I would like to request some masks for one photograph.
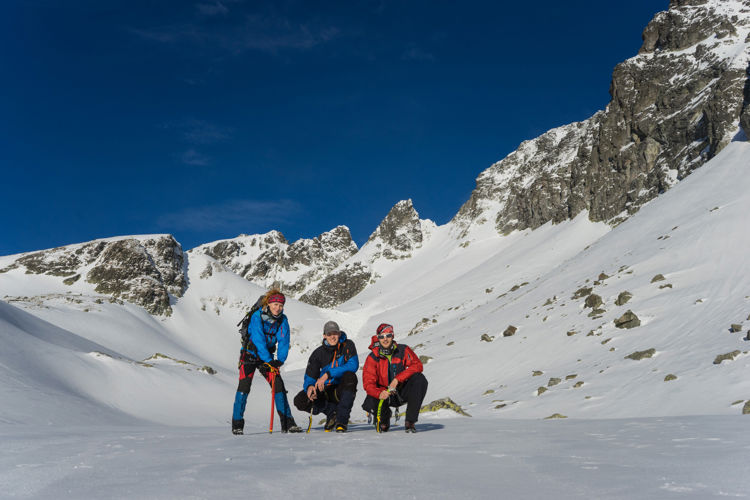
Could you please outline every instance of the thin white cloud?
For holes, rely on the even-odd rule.
[[[196,8],[200,14],[207,16],[211,16],[226,15],[229,13],[229,9],[227,7],[223,2],[219,1],[208,3],[200,3],[196,5]]]
[[[303,23],[293,22],[287,17],[275,15],[248,15],[218,29],[211,24],[190,23],[157,27],[146,29],[138,28],[129,30],[135,35],[145,40],[168,44],[192,44],[238,54],[250,51],[276,53],[282,50],[294,50],[305,51],[335,39],[340,35],[340,31],[336,26],[323,25],[314,21]]]
[[[192,119],[182,123],[183,133],[183,138],[188,142],[194,144],[212,144],[225,141],[229,139],[232,132],[230,128],[221,127],[206,121]]]
[[[177,120],[165,122],[158,126],[165,130],[177,130],[181,139],[185,142],[196,145],[205,145],[214,144],[227,141],[232,137],[233,129],[228,127],[223,127],[207,121],[191,118],[181,120]]]
[[[189,149],[181,155],[181,159],[182,163],[192,166],[209,166],[211,162],[210,158],[204,155],[193,149]]]
[[[157,224],[159,228],[171,231],[182,230],[197,232],[211,230],[218,230],[250,233],[264,230],[261,221],[273,221],[274,225],[290,220],[301,209],[298,203],[291,200],[269,201],[241,200],[234,200],[223,203],[209,206],[187,208],[183,210],[158,217]]]
[[[419,61],[432,62],[436,61],[436,57],[432,54],[427,52],[420,48],[415,46],[411,46],[402,54],[401,58],[404,60]]]

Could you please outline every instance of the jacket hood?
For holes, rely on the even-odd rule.
[[[343,344],[347,339],[347,334],[343,331],[341,331],[338,344]],[[325,338],[321,341],[321,344],[325,347],[335,347],[328,344]]]

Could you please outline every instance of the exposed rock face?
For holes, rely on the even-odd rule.
[[[319,307],[331,308],[346,301],[350,298],[355,296],[365,288],[372,276],[372,271],[361,263],[355,262],[342,267],[327,276],[313,288],[300,297],[300,300]]]
[[[76,275],[80,267],[88,265],[95,261],[107,244],[101,241],[89,243],[78,247],[59,247],[54,249],[32,253],[19,258],[8,268],[2,272],[21,266],[26,267],[26,274],[46,274],[46,275],[67,277]]]
[[[377,229],[372,233],[367,243],[372,245],[381,250],[380,254],[387,259],[393,260],[411,257],[411,251],[422,246],[423,238],[422,225],[418,214],[414,207],[411,199],[398,202],[381,222]],[[374,254],[373,260],[380,255]]]
[[[307,289],[300,299],[311,304],[323,307],[333,307],[346,301],[358,294],[368,285],[380,277],[376,270],[380,262],[403,260],[412,257],[413,251],[421,247],[428,235],[432,222],[420,220],[411,200],[402,200],[395,204],[370,237],[358,254],[341,265],[323,280]]]
[[[181,297],[187,284],[184,272],[182,248],[171,236],[167,238],[152,239],[141,241],[133,239],[120,240],[109,244],[102,252],[94,266],[88,273],[86,280],[96,285],[97,292],[113,296],[141,306],[154,315],[171,314],[169,294]]]
[[[162,315],[171,313],[170,296],[181,297],[188,285],[184,269],[184,257],[180,244],[170,235],[144,239],[130,238],[111,241],[96,241],[84,244],[57,248],[26,255],[16,260],[13,267],[24,266],[27,274],[43,274],[65,277],[64,284],[73,286],[83,274],[88,282],[96,285],[95,290],[100,293],[124,300],[143,307],[152,314]]]
[[[671,2],[669,11],[657,14],[643,32],[643,45],[638,55],[618,65],[614,71],[610,88],[611,100],[607,108],[585,121],[556,128],[533,140],[525,142],[515,151],[479,175],[475,191],[453,219],[462,235],[473,225],[492,221],[499,233],[508,233],[517,229],[535,228],[547,222],[560,222],[587,210],[591,220],[618,223],[709,160],[733,139],[739,125],[750,132],[750,87],[748,76],[750,57],[750,0],[680,0]]]
[[[269,287],[275,282],[279,284],[284,292],[292,296],[297,296],[314,283],[319,281],[357,251],[357,246],[352,240],[349,230],[344,226],[339,226],[313,239],[301,239],[289,244],[284,236],[276,230],[262,235],[242,235],[234,239],[203,245],[190,251],[211,256],[236,273],[253,282],[262,286]]]

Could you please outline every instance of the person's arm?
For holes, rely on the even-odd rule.
[[[308,362],[304,376],[303,387],[306,392],[310,386],[315,384],[317,380],[320,376],[321,367],[320,366],[320,362],[317,356],[318,351],[317,349],[309,356]]]
[[[285,315],[282,318],[282,323],[277,334],[277,359],[283,363],[286,361],[288,354],[290,346],[290,330],[288,321]]]
[[[363,386],[367,394],[375,398],[379,399],[382,392],[387,389],[377,384],[377,366],[378,362],[374,360],[371,356],[367,356],[363,370]]]
[[[403,362],[405,369],[395,377],[399,383],[405,383],[413,374],[423,372],[423,364],[409,346],[405,346]]]
[[[255,346],[258,358],[263,362],[270,363],[273,359],[273,358],[268,349],[266,342],[266,337],[263,331],[263,326],[261,316],[261,311],[259,310],[252,315],[248,330],[251,340]]]
[[[354,341],[348,340],[344,343],[343,364],[339,364],[338,366],[332,367],[328,370],[329,376],[329,380],[341,377],[346,371],[357,372],[359,365],[358,357]]]

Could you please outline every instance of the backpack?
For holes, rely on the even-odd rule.
[[[248,330],[252,315],[259,310],[261,310],[263,305],[263,300],[265,295],[261,295],[256,302],[240,321],[237,325],[238,326],[242,341],[242,352],[248,352],[253,353],[257,356],[255,352],[255,346],[250,338],[250,334]],[[275,345],[269,348],[270,355],[275,353]],[[279,321],[276,328],[276,334],[281,327],[281,322]],[[266,333],[267,337],[270,334]]]
[[[257,311],[262,308],[262,304],[264,296],[262,294],[259,298],[251,308],[240,321],[237,325],[239,328],[239,332],[241,336],[242,342],[242,351],[247,350],[249,341],[249,336],[248,327],[251,320],[252,315]]]

